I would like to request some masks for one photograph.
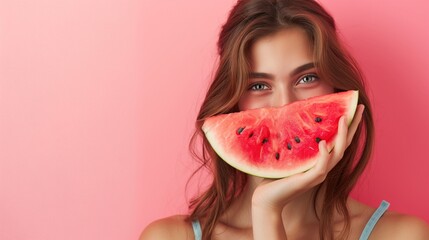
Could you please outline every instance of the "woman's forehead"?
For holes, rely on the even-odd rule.
[[[258,39],[251,47],[250,60],[252,69],[260,71],[264,70],[265,72],[276,71],[276,69],[285,69],[292,68],[313,62],[313,58],[312,47],[306,32],[302,28],[296,27],[283,29],[273,34]]]

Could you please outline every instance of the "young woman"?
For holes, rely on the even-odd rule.
[[[148,226],[141,235],[141,240],[186,239],[336,239],[372,239],[429,239],[428,225],[420,219],[387,211],[388,203],[383,201],[377,210],[349,198],[349,194],[366,165],[371,153],[373,138],[373,126],[370,102],[366,94],[363,78],[355,61],[342,46],[337,36],[334,19],[316,2],[311,0],[240,0],[232,10],[219,36],[218,49],[220,60],[214,79],[199,112],[192,146],[198,136],[203,138],[202,164],[211,168],[214,175],[212,184],[203,194],[192,201],[190,207],[192,211],[189,216],[174,216],[156,221]],[[359,105],[351,126],[347,126],[345,117],[341,118],[334,150],[329,153],[323,140],[319,144],[318,164],[306,172],[278,180],[263,179],[245,174],[231,167],[218,157],[204,137],[201,127],[205,119],[214,115],[270,106],[280,106],[302,99],[352,89],[359,90]]]

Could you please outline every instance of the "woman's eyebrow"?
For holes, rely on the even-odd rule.
[[[315,67],[314,61],[309,63],[307,63],[296,68],[291,72],[290,76],[293,76],[299,73],[304,71]],[[270,79],[274,79],[274,75],[268,73],[258,72],[250,72],[249,74],[249,78],[254,78],[259,79],[257,78]]]
[[[315,67],[315,66],[314,62],[309,62],[311,63],[307,63],[296,68],[291,72],[290,76],[293,76],[299,73],[304,71]]]
[[[250,72],[249,74],[249,78],[259,78],[270,79],[274,79],[274,75],[268,73],[258,72]]]

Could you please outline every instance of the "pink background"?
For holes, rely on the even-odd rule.
[[[188,154],[187,146],[198,107],[203,97],[214,66],[216,36],[234,0],[206,1],[68,0],[12,1],[0,0],[0,239],[8,240],[95,239],[137,239],[142,229],[154,219],[177,213],[186,213],[186,201],[197,191],[197,187],[206,183],[204,174],[194,179],[186,192],[185,184],[195,165]],[[383,198],[391,202],[391,209],[419,216],[429,222],[429,173],[428,149],[429,145],[429,82],[427,78],[429,63],[429,34],[427,30],[429,4],[426,0],[396,1],[351,0],[347,1],[323,0],[322,4],[336,17],[339,29],[367,76],[374,105],[377,129],[376,148],[373,161],[353,195],[365,203],[376,206]]]

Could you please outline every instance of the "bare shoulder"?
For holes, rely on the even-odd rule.
[[[177,215],[157,220],[148,225],[143,231],[140,236],[139,240],[183,240],[189,240],[194,239],[192,228],[190,223],[186,219],[187,216],[183,215]]]
[[[372,234],[373,239],[391,239],[393,240],[397,239],[418,240],[429,240],[429,225],[423,220],[415,216],[407,215],[391,211],[387,211],[383,216],[377,224]]]
[[[394,211],[388,210],[383,215],[376,224],[369,239],[373,240],[382,239],[397,240],[395,239],[420,240],[429,240],[429,225],[423,220],[415,216],[398,213]],[[349,199],[349,208],[351,212],[352,220],[352,233],[353,239],[357,239],[361,234],[365,226],[376,209],[367,205],[352,199]]]

